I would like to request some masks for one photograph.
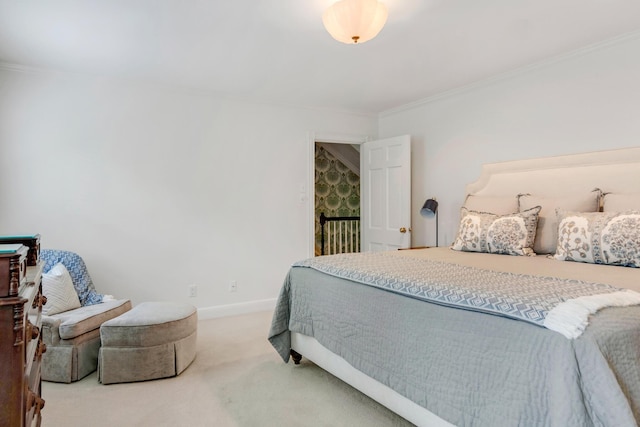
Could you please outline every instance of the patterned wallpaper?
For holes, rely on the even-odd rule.
[[[360,177],[354,173],[350,169],[321,147],[316,146],[315,157],[315,237],[316,256],[320,254],[321,238],[319,217],[323,211],[327,217],[340,216],[360,216]]]

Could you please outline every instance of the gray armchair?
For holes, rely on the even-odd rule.
[[[42,336],[47,348],[42,361],[42,379],[46,381],[68,383],[79,380],[97,369],[97,359],[100,346],[100,326],[106,321],[116,317],[132,309],[130,300],[112,300],[105,301],[104,295],[97,293],[82,258],[74,252],[46,249],[41,249],[41,258],[44,263],[44,273],[48,272],[56,263],[62,263],[68,270],[82,307],[51,315],[43,315],[42,328]]]

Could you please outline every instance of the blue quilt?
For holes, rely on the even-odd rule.
[[[62,263],[69,272],[82,306],[94,305],[103,302],[103,295],[96,292],[94,285],[83,260],[79,255],[73,252],[60,250],[48,249],[41,249],[40,256],[42,261],[44,261],[44,273],[46,273],[54,266],[58,263]]]

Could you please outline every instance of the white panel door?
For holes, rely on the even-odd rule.
[[[406,135],[397,137],[368,142],[361,145],[362,247],[362,251],[377,251],[390,250],[409,247],[411,239],[410,235],[411,219],[411,150],[410,137]]]

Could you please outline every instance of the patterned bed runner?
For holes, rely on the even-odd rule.
[[[556,331],[569,338],[576,338],[581,335],[588,324],[589,315],[604,307],[635,305],[640,304],[640,293],[614,287],[610,285],[578,280],[510,273],[426,259],[408,257],[392,252],[371,252],[367,253],[345,254],[317,257],[295,263],[293,267],[307,267],[337,277],[435,303],[481,312],[490,313],[524,321]]]

